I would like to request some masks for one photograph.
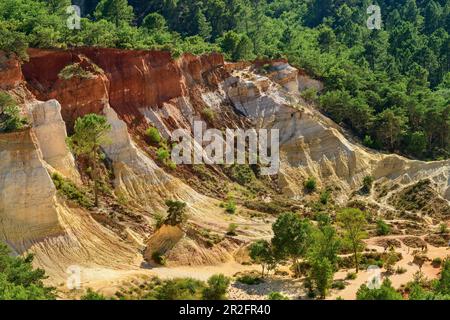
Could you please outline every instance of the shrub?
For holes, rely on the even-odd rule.
[[[201,298],[203,289],[205,288],[205,284],[201,281],[189,278],[183,278],[179,279],[174,279],[165,281],[162,285],[156,288],[154,293],[148,298],[153,298],[159,300],[198,300]]]
[[[372,176],[365,176],[363,180],[363,184],[362,191],[367,194],[370,193],[374,179]]]
[[[165,164],[166,164],[167,168],[169,168],[171,170],[175,170],[177,167],[176,163],[171,160],[167,160]]]
[[[431,263],[433,267],[438,268],[440,267],[442,263],[442,259],[439,257],[435,258],[434,258]]]
[[[230,173],[232,180],[233,180],[239,184],[244,186],[250,183],[256,178],[253,171],[252,170],[249,165],[243,165],[236,164],[231,167],[231,175]]]
[[[348,280],[355,280],[357,278],[357,274],[353,272],[349,272],[349,274],[348,272],[345,279]]]
[[[379,219],[376,223],[376,232],[378,236],[381,236],[390,234],[391,230],[390,226],[384,221],[381,219]]]
[[[305,90],[301,93],[302,98],[306,100],[308,102],[313,102],[317,101],[318,95],[317,89],[313,87],[312,87]]]
[[[304,186],[306,191],[310,193],[316,191],[317,185],[316,179],[314,177],[310,177],[305,181]]]
[[[153,127],[151,127],[147,129],[146,134],[149,139],[151,143],[155,144],[159,144],[162,140],[162,138],[157,128]]]
[[[232,214],[234,214],[236,211],[236,203],[232,200],[228,200],[225,204],[224,202],[224,207],[226,212]]]
[[[398,266],[395,272],[397,273],[395,274],[403,274],[407,272],[407,270],[405,268]]]
[[[448,231],[448,227],[446,223],[441,223],[439,226],[439,232],[442,234],[446,234]]]
[[[267,298],[267,300],[289,300],[289,297],[286,296],[278,292],[273,292],[269,293],[269,294]]]
[[[327,204],[330,199],[331,195],[330,191],[326,190],[324,191],[320,194],[320,200],[319,198],[320,203],[324,204],[325,205]]]
[[[343,281],[341,280],[337,280],[333,282],[332,287],[334,289],[341,290],[345,289],[346,285],[347,284]]]
[[[226,234],[230,236],[235,236],[237,235],[236,231],[238,227],[238,225],[234,223],[230,223],[228,227],[227,232]]]
[[[157,156],[158,160],[165,163],[165,161],[169,159],[170,154],[168,150],[166,148],[162,147],[157,150]]]
[[[20,110],[16,104],[16,101],[8,94],[4,92],[0,92],[0,133],[5,132],[12,132],[21,129],[28,124],[27,118],[20,116]]]
[[[165,219],[165,217],[164,215],[160,213],[156,213],[154,217],[155,221],[154,223],[154,227],[156,230],[160,228],[161,228],[164,223]]]
[[[390,279],[385,279],[382,284],[380,288],[376,288],[372,289],[368,288],[366,285],[362,285],[357,292],[357,300],[402,300],[402,295],[395,290],[392,286]]]
[[[216,117],[214,110],[213,110],[210,108],[204,108],[201,113],[202,115],[207,121],[212,122]]]
[[[187,218],[186,214],[185,213],[187,205],[186,203],[179,201],[168,200],[164,203],[168,206],[168,215],[164,222],[166,224],[174,226],[179,225],[180,225],[186,222]]]
[[[203,300],[222,300],[226,299],[226,293],[230,284],[230,279],[222,274],[214,275],[209,278],[207,282],[208,286],[203,289],[202,296]]]
[[[92,290],[91,288],[88,288],[86,293],[82,296],[81,296],[80,300],[106,300],[105,296]]]
[[[154,262],[160,265],[165,265],[166,263],[166,261],[164,255],[159,252],[160,251],[156,251],[152,253],[151,257]]]
[[[29,253],[25,253],[21,256],[13,255],[11,251],[7,245],[0,241],[0,300],[54,300],[56,292],[54,288],[45,286],[43,281],[47,278],[44,269],[33,269],[33,262],[34,256]]]
[[[365,135],[364,139],[363,140],[363,145],[367,147],[372,148],[374,147],[374,142],[370,135]]]
[[[59,78],[66,80],[68,80],[75,77],[83,79],[87,79],[95,77],[95,73],[99,74],[103,71],[97,66],[94,65],[94,69],[92,70],[88,70],[83,68],[83,66],[79,63],[73,63],[75,64],[68,65],[62,69],[58,75]]]
[[[57,173],[53,173],[51,177],[56,188],[63,196],[70,200],[74,201],[81,206],[85,208],[91,208],[93,204],[85,192],[79,189],[74,183],[69,180],[64,178]]]

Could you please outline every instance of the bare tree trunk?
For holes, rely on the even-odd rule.
[[[94,149],[93,154],[93,172],[94,188],[95,206],[96,207],[98,207],[99,203],[98,198],[98,184],[97,165],[97,161],[96,156],[97,154],[96,149]]]

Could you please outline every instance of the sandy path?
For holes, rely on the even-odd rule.
[[[118,270],[102,268],[83,268],[80,273],[81,277],[81,287],[78,293],[82,293],[89,288],[107,295],[112,295],[129,282],[135,281],[142,282],[151,277],[156,276],[162,279],[185,278],[187,277],[205,281],[214,274],[223,274],[230,277],[238,272],[255,270],[258,267],[254,266],[242,265],[234,261],[212,266],[195,266],[165,267],[146,269]],[[65,284],[59,287],[64,297],[69,291]]]
[[[345,271],[340,271],[335,274],[335,280],[343,280],[348,283],[348,284],[344,290],[332,290],[331,294],[327,299],[335,299],[339,296],[347,300],[356,299],[356,293],[361,285],[368,283],[373,275],[373,271],[361,270],[355,280],[344,280],[348,272],[354,272],[356,269],[350,269]],[[402,243],[401,248],[395,248],[395,251],[402,254],[402,259],[393,268],[401,267],[406,269],[406,273],[389,275],[389,278],[395,288],[399,288],[412,280],[415,273],[419,271],[419,267],[412,263],[413,259],[413,254],[414,249],[408,247]],[[433,259],[439,257],[443,259],[447,256],[450,256],[450,249],[441,247],[439,248],[428,245],[428,250],[425,255],[432,260]],[[376,241],[383,239],[400,239],[408,236],[387,236],[385,237],[377,237],[369,239],[366,241],[368,249],[374,249],[379,252],[383,252],[385,248],[375,245]],[[431,279],[437,278],[440,270],[441,269],[432,267],[431,262],[426,262],[421,269],[426,278]],[[387,276],[383,268],[381,271],[381,282]]]

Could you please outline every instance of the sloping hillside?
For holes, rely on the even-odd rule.
[[[89,276],[87,281],[95,280],[98,270],[113,270],[148,272],[143,253],[147,246],[164,247],[168,267],[210,265],[233,262],[240,258],[246,245],[253,239],[268,238],[271,234],[271,223],[279,213],[286,211],[311,212],[310,202],[318,197],[305,191],[304,182],[314,176],[320,190],[329,190],[337,206],[357,201],[372,207],[374,216],[390,213],[392,219],[405,216],[405,210],[415,215],[414,206],[399,208],[399,204],[414,183],[427,179],[429,188],[442,206],[445,221],[450,199],[450,160],[433,162],[413,161],[400,156],[375,152],[349,140],[341,128],[320,113],[302,97],[302,93],[312,87],[320,91],[323,85],[282,60],[248,63],[227,63],[219,53],[202,56],[185,55],[174,61],[166,51],[129,51],[112,49],[43,50],[29,49],[29,62],[22,65],[13,57],[8,58],[0,70],[0,87],[20,102],[21,112],[29,118],[30,128],[17,132],[0,135],[0,237],[20,253],[26,250],[36,253],[36,264],[49,272],[52,283],[61,283],[67,266],[80,265]],[[261,176],[248,165],[186,165],[170,166],[158,157],[158,145],[147,139],[146,130],[151,127],[156,128],[163,138],[170,142],[173,131],[179,128],[192,130],[194,120],[204,120],[208,128],[255,128],[280,129],[280,171],[273,176]],[[109,136],[111,143],[103,147],[104,155],[105,189],[98,209],[68,199],[55,183],[56,173],[83,191],[90,188],[89,179],[84,170],[82,159],[75,159],[66,145],[66,130],[71,134],[75,119],[89,113],[104,114],[112,127]],[[165,202],[169,198],[187,203],[188,226],[181,232],[155,231],[155,222],[166,209]],[[366,176],[374,176],[374,188],[368,195],[360,192]],[[237,204],[236,214],[230,214],[222,207],[231,200]],[[230,224],[237,225],[236,235],[229,235]],[[425,224],[436,225],[439,221],[423,219]]]

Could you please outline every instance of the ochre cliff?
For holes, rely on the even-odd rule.
[[[59,224],[55,202],[56,189],[53,184],[39,148],[37,139],[31,129],[25,129],[20,131],[0,135],[0,239],[7,242],[17,251],[21,251],[34,241],[40,240],[60,234],[62,230]]]
[[[62,114],[65,121],[70,124],[79,116],[92,112],[100,112],[107,102],[133,130],[143,132],[147,126],[145,119],[138,108],[161,106],[172,99],[189,95],[187,85],[203,84],[205,80],[217,84],[218,80],[213,76],[214,70],[224,64],[223,57],[217,54],[199,57],[191,55],[185,55],[178,61],[174,61],[169,52],[155,51],[131,51],[112,49],[80,49],[68,51],[44,50],[37,50],[29,49],[29,61],[23,65],[23,72],[29,88],[39,100],[57,99],[62,104]],[[60,74],[64,67],[83,62],[82,66],[85,70],[91,62],[100,68],[105,74],[96,74],[93,78],[83,79],[76,77],[70,79],[63,79]]]
[[[370,150],[348,139],[341,128],[303,100],[300,93],[304,90],[313,87],[320,91],[324,85],[289,65],[286,60],[226,63],[220,54],[197,56],[186,54],[174,61],[168,52],[82,48],[74,50],[29,50],[29,61],[21,65],[16,58],[0,55],[0,89],[6,90],[19,100],[22,112],[30,121],[30,128],[10,134],[0,134],[0,236],[18,249],[28,249],[36,253],[38,264],[49,270],[57,266],[54,274],[63,275],[66,266],[80,263],[86,268],[139,268],[143,258],[142,249],[147,245],[145,255],[148,261],[154,250],[163,248],[170,267],[178,264],[189,265],[214,264],[230,260],[236,252],[251,240],[270,236],[270,223],[273,218],[242,208],[243,215],[228,215],[219,205],[223,198],[210,196],[225,183],[231,182],[221,166],[209,168],[199,180],[212,175],[215,180],[202,189],[192,183],[193,169],[181,166],[171,170],[156,158],[155,151],[145,141],[145,131],[151,126],[156,127],[164,138],[170,142],[172,131],[179,128],[192,129],[194,120],[204,119],[208,128],[257,128],[280,129],[281,168],[278,174],[264,181],[284,199],[306,199],[302,184],[308,177],[315,176],[320,188],[331,187],[337,204],[345,204],[360,187],[365,176],[372,175],[380,186],[402,190],[423,179],[429,179],[440,198],[450,200],[450,161],[430,162],[413,161],[396,155],[387,155]],[[71,132],[75,119],[89,113],[104,114],[112,127],[109,137],[112,143],[102,146],[113,174],[111,178],[112,193],[107,204],[115,197],[117,202],[106,208],[87,210],[66,203],[57,193],[50,176],[51,172],[57,172],[76,183],[82,184],[76,163],[65,142],[66,129]],[[189,226],[184,234],[162,230],[151,234],[156,214],[166,210],[164,203],[168,198],[187,202]],[[115,217],[119,198],[137,210],[123,219],[135,219],[146,227],[134,229]],[[244,227],[233,239],[223,236],[231,222]],[[389,194],[377,198],[375,194],[366,201],[382,201],[385,209]],[[216,245],[200,235],[210,234],[221,235]],[[205,117],[205,110],[215,116]]]

